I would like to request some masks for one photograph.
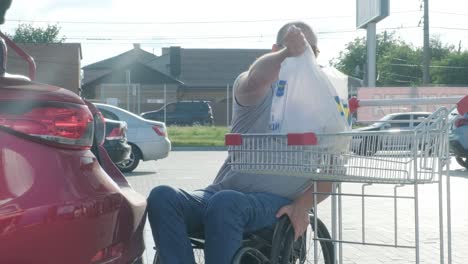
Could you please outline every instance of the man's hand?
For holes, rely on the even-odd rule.
[[[293,57],[301,55],[305,50],[306,48],[306,40],[304,35],[300,28],[299,28],[295,26],[290,26],[284,38],[283,42],[285,47],[286,47],[288,54],[288,56]]]
[[[284,215],[288,216],[293,226],[295,235],[294,236],[295,241],[305,233],[310,222],[308,213],[309,209],[299,203],[294,203],[284,206],[277,212],[276,217],[279,218]]]
[[[278,218],[286,214],[289,218],[293,226],[295,233],[295,240],[302,236],[307,229],[310,222],[308,214],[314,203],[313,200],[314,195],[313,190],[313,184],[294,200],[292,204],[287,205],[280,208],[276,215],[277,219]],[[315,195],[317,199],[317,204],[327,198],[329,193],[331,193],[332,189],[332,183],[328,182],[317,182],[317,191],[320,193],[324,193],[326,194]]]

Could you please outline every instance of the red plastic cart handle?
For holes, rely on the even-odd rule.
[[[317,138],[315,134],[316,133],[289,133],[287,136],[287,144],[290,146],[296,146],[313,145],[317,145]]]
[[[463,114],[468,113],[468,95],[467,95],[457,103],[457,107],[458,113],[461,115],[465,115]]]
[[[242,138],[241,134],[237,133],[229,133],[225,135],[225,145],[228,146],[237,146],[242,145]]]

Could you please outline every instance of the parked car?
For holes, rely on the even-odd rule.
[[[124,121],[127,123],[128,127],[127,139],[132,148],[130,159],[121,163],[117,164],[120,170],[124,172],[131,172],[137,167],[140,161],[164,159],[163,158],[167,157],[171,149],[171,143],[168,137],[166,127],[164,123],[145,119],[137,115],[123,109],[107,104],[95,103],[95,105],[107,119]]]
[[[387,115],[382,118],[377,122],[369,126],[353,129],[355,131],[365,132],[366,131],[371,132],[388,130],[396,132],[401,131],[414,129],[418,125],[433,113],[427,112],[404,112],[402,113],[395,113]],[[369,135],[357,136],[352,139],[352,148],[354,152],[360,155],[373,155],[378,151],[396,151],[409,150],[411,147],[411,143],[408,136],[408,140],[404,140],[404,138],[400,138],[399,140],[392,140],[392,138],[383,141],[369,133]]]
[[[181,101],[179,102],[169,103],[164,107],[158,110],[142,113],[141,116],[146,119],[160,121],[164,121],[164,112],[166,109],[166,117],[165,121],[167,125],[213,125],[213,115],[211,107],[208,102],[204,101]]]
[[[140,260],[144,250],[143,231],[146,217],[145,212],[146,198],[134,191],[120,172],[110,160],[102,144],[104,140],[104,123],[95,109],[90,109],[79,96],[63,88],[32,82],[25,78],[7,77],[1,73],[0,81],[0,263],[96,264],[111,263],[121,263],[130,264]],[[4,53],[0,63],[6,58]]]
[[[105,137],[104,146],[111,159],[115,164],[119,164],[129,159],[131,154],[131,147],[128,143],[126,134],[127,128],[127,124],[122,121],[118,121],[110,119],[105,119],[105,123],[106,133]]]
[[[457,108],[451,114],[451,127],[449,135],[449,142],[450,150],[455,156],[456,161],[462,166],[468,169],[468,112],[463,115],[458,114]]]

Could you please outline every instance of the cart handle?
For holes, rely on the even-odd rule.
[[[457,109],[459,114],[463,116],[464,114],[468,113],[468,95],[467,95],[457,103]]]
[[[242,145],[242,138],[241,134],[237,133],[227,133],[229,134],[225,134],[225,145],[228,146],[237,146]]]
[[[357,104],[357,107],[380,106],[384,106],[407,105],[420,105],[443,104],[455,104],[464,98],[463,96],[453,96],[449,97],[442,97],[408,98],[404,98],[382,99],[365,99],[359,100],[354,97],[350,99],[351,104]],[[351,111],[351,106],[350,109]]]
[[[348,102],[350,112],[353,113],[360,107],[367,106],[391,106],[399,104],[419,105],[442,104],[456,104],[458,112],[462,115],[468,112],[468,94],[463,97],[458,96],[448,97],[414,98],[381,99],[368,99],[360,100],[355,97],[350,98]]]
[[[313,145],[317,145],[317,141],[318,141],[315,133],[291,133],[287,134],[287,144],[290,146],[296,146]]]
[[[289,133],[285,136],[287,136],[287,145],[290,146],[298,146],[313,145],[317,145],[318,142],[316,134],[311,132],[309,133]],[[238,146],[242,145],[243,141],[242,138],[242,134],[238,133],[227,133],[225,136],[225,145],[228,146]],[[267,135],[269,134],[265,134],[265,136]]]

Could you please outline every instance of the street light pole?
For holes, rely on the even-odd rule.
[[[376,38],[376,22],[372,22],[367,25],[367,81],[367,87],[376,87],[376,45],[377,47]]]
[[[430,69],[431,57],[430,59],[431,53],[429,39],[429,11],[428,0],[424,0],[424,45],[423,50],[424,48],[423,55],[423,84],[426,85],[430,84],[431,81],[429,67]]]

